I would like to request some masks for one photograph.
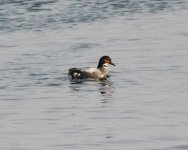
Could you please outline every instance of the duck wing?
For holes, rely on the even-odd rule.
[[[96,78],[96,72],[98,72],[97,68],[94,68],[86,67],[84,68],[73,68],[69,69],[69,75],[70,75],[72,79],[79,79],[92,78]]]

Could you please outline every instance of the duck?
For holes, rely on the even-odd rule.
[[[80,68],[70,68],[68,74],[70,78],[70,79],[75,80],[89,79],[98,80],[105,80],[109,77],[109,73],[108,64],[115,66],[116,66],[112,61],[110,57],[106,55],[104,56],[102,56],[99,60],[97,68],[88,67]]]

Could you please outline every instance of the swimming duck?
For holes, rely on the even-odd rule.
[[[108,64],[115,66],[116,66],[113,62],[112,64],[111,58],[108,56],[102,56],[99,60],[97,68],[86,67],[84,68],[70,68],[69,71],[69,75],[71,78],[72,79],[77,79],[75,80],[82,79],[90,79],[99,80],[103,80],[107,79],[109,71],[108,68]]]

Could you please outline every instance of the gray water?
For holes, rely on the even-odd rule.
[[[0,0],[0,150],[7,150],[122,150],[188,150],[188,1],[184,0],[97,0],[91,1],[79,0]],[[67,74],[69,67],[95,67],[102,55],[109,55],[117,66],[110,66],[110,77],[107,81],[99,82],[84,82],[75,84],[69,81]]]

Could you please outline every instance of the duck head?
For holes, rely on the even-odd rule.
[[[115,66],[116,66],[113,62],[112,64],[111,58],[108,56],[102,56],[99,61],[97,69],[98,68],[99,68],[103,66],[103,64],[109,64]]]

